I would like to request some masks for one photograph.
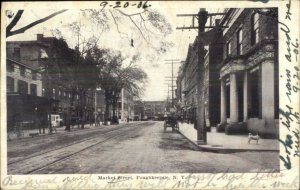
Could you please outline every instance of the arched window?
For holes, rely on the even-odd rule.
[[[259,15],[258,13],[254,13],[251,18],[251,44],[253,45],[259,42]]]

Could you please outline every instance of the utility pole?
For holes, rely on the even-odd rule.
[[[197,95],[198,102],[197,103],[197,114],[196,118],[197,132],[197,143],[200,144],[207,144],[207,136],[205,122],[204,99],[204,59],[205,53],[206,53],[204,48],[205,42],[205,34],[206,36],[205,28],[212,28],[216,27],[212,25],[212,18],[213,16],[224,15],[224,13],[216,13],[208,14],[208,13],[205,8],[200,8],[200,11],[196,14],[180,14],[176,16],[185,17],[192,17],[192,26],[188,27],[177,27],[176,29],[182,30],[185,29],[197,29],[198,31],[198,40],[197,38],[198,46],[198,64],[197,68],[198,72]],[[208,19],[209,17],[210,22],[210,26],[205,26]],[[198,21],[198,26],[195,26],[195,19],[199,20]]]
[[[172,88],[171,93],[171,99],[172,97],[171,102],[172,108],[174,108],[174,92],[173,94],[174,88],[174,70],[173,65],[179,63],[181,63],[179,59],[173,59],[169,60],[164,60],[167,61],[166,64],[171,64],[171,84],[172,82],[171,86],[171,90]],[[172,62],[169,62],[170,61]]]

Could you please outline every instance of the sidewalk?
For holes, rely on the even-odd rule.
[[[194,128],[193,124],[179,123],[179,132],[195,145],[199,148],[199,150],[215,152],[227,153],[247,151],[279,151],[279,144],[277,139],[259,139],[258,144],[252,140],[248,145],[248,135],[226,135],[224,132],[220,133],[216,132],[215,126],[214,128],[213,126],[211,132],[207,132],[207,145],[197,145],[197,132]]]
[[[52,134],[50,134],[48,128],[45,128],[45,133],[43,133],[43,129],[41,129],[41,134],[39,134],[39,129],[26,129],[22,131],[24,133],[19,138],[16,133],[13,133],[11,132],[8,134],[7,135],[8,140],[20,139],[27,138],[33,138],[29,135],[32,134],[38,134],[37,136],[53,135],[58,134],[64,133],[68,131],[65,131],[65,126],[61,126],[56,128],[56,133],[54,130]],[[91,125],[88,124],[84,125],[84,129],[88,129],[95,128],[94,124],[90,126]],[[77,127],[79,126],[73,126],[75,127],[71,128],[71,131],[76,131],[81,129]],[[102,124],[101,126],[103,126]]]
[[[32,133],[36,133],[35,134],[39,133],[39,129],[25,129],[27,130],[23,130],[23,135],[19,137],[15,133],[11,133],[7,134],[7,139],[10,140],[20,139],[27,138],[33,138],[29,135]],[[71,130],[70,132],[81,130],[92,129],[107,127],[116,126],[114,125],[104,125],[102,124],[95,127],[95,125],[94,123],[91,125],[88,124],[84,125],[84,129],[79,128],[76,124],[73,128],[71,126]],[[43,129],[41,129],[41,131],[42,133],[37,135],[38,136],[52,135],[65,133],[70,131],[65,131],[65,126],[61,126],[56,128],[56,133],[54,130],[52,134],[50,134],[48,128],[45,128],[45,133],[43,134]],[[122,126],[125,124],[127,124],[127,122],[125,123],[121,123],[118,125]],[[136,121],[132,121],[128,123],[136,123]]]

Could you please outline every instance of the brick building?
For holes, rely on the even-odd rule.
[[[197,52],[198,54],[197,45],[197,38],[196,38],[193,44],[190,44],[188,49],[187,58],[182,64],[179,71],[177,84],[181,86],[177,86],[177,94],[180,94],[181,100],[180,100],[182,108],[181,107],[182,112],[181,114],[183,118],[184,119],[188,122],[194,123],[195,118],[196,114],[197,98],[197,84],[199,76],[198,69],[197,64],[198,66],[198,59]]]
[[[85,96],[84,100],[80,100],[79,94],[77,90],[70,87],[70,82],[74,76],[68,75],[62,75],[60,71],[63,69],[67,69],[62,66],[62,64],[75,58],[74,54],[75,50],[70,49],[65,41],[57,39],[54,37],[45,37],[41,34],[37,34],[37,39],[30,41],[7,41],[8,72],[8,87],[10,91],[13,87],[15,92],[22,91],[23,93],[34,94],[45,98],[52,101],[53,99],[50,112],[60,114],[64,117],[71,107],[73,117],[78,117],[81,115],[79,107],[84,103],[84,110],[83,117],[85,121],[90,121],[94,116],[94,89],[85,89]],[[18,68],[20,68],[21,76],[24,71],[32,75],[32,78],[24,76],[24,80],[17,80],[10,78],[14,73],[10,71],[12,63]],[[39,80],[33,79],[38,77]],[[14,84],[12,88],[12,80]]]
[[[144,101],[144,116],[148,119],[158,119],[160,120],[164,118],[165,110],[165,101]]]
[[[278,136],[278,106],[279,99],[278,84],[278,30],[277,9],[253,9],[248,8],[244,9],[226,9],[226,14],[220,22],[229,27],[223,31],[223,40],[224,46],[223,59],[220,63],[221,101],[220,127],[226,126],[227,132],[230,132],[230,128],[241,128],[246,125],[249,131],[253,131],[266,136]]]
[[[186,60],[180,68],[177,80],[177,96],[182,115],[188,120],[192,121],[197,116],[196,107],[200,102],[204,107],[204,117],[206,126],[217,126],[218,131],[226,131],[226,133],[245,132],[250,131],[266,137],[274,137],[278,136],[278,110],[279,106],[278,77],[278,30],[277,9],[255,9],[246,8],[242,9],[224,9],[224,16],[215,20],[215,25],[200,35],[205,44],[204,64],[204,70],[198,71],[198,45],[197,36],[193,44],[189,45],[189,47]],[[200,73],[203,77],[203,98],[197,97],[197,87]]]
[[[138,100],[134,101],[134,120],[142,120],[144,117],[144,103],[142,101]]]

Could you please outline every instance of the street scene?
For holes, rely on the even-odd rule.
[[[6,28],[6,91],[7,171],[8,175],[25,174],[79,174],[150,173],[212,173],[227,172],[231,173],[246,172],[279,172],[279,89],[278,36],[278,8],[218,8],[214,9],[188,5],[181,1],[182,9],[172,8],[172,2],[161,3],[149,1],[125,2],[103,1],[94,9],[31,10],[6,10],[5,14],[8,24]]]
[[[8,144],[8,174],[94,174],[101,173],[105,174],[116,173],[174,173],[235,172],[257,172],[276,171],[279,167],[278,156],[276,152],[238,152],[229,154],[208,152],[199,151],[196,146],[181,135],[168,130],[164,133],[162,121],[148,121],[144,122],[139,122],[94,128],[94,127],[83,130],[72,131],[71,133],[61,132],[52,135],[46,138],[42,137],[24,139],[16,141],[10,141]]]

